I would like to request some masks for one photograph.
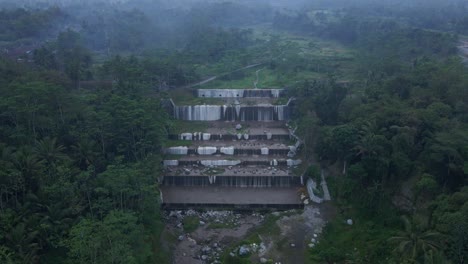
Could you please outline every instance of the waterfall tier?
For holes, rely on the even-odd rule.
[[[278,140],[285,141],[290,140],[290,135],[286,134],[278,134],[266,133],[264,134],[249,134],[249,140]],[[222,140],[225,141],[243,140],[243,138],[242,134],[239,134],[240,136],[232,134],[211,134],[209,140],[214,141]],[[172,140],[182,140],[193,141],[193,135],[190,133],[183,133],[178,135],[174,134],[169,135],[169,139]]]
[[[210,167],[213,166],[233,166],[237,165],[246,166],[281,166],[294,167],[299,165],[303,162],[301,160],[297,160],[287,159],[289,160],[281,159],[242,159],[244,160],[236,159],[232,160],[218,159],[189,160],[188,160],[180,159],[182,160],[166,160],[162,163],[166,166],[188,166],[201,165]]]
[[[197,152],[200,155],[212,155],[216,153],[217,152],[217,148],[215,147],[198,147]]]
[[[242,122],[247,121],[280,121],[289,120],[290,114],[290,110],[288,105],[268,105],[246,106],[212,105],[194,105],[190,106],[175,106],[175,118],[180,120],[195,121],[238,121]]]
[[[241,177],[233,176],[165,176],[163,180],[163,185],[168,186],[207,186],[211,185],[227,187],[248,187],[259,188],[282,187],[288,187],[300,185],[301,181],[300,177],[294,176],[245,176]]]
[[[295,209],[302,209],[303,205],[297,192],[297,187],[248,188],[238,188],[214,186],[209,186],[201,187],[197,186],[191,187],[185,187],[163,186],[161,188],[163,205],[167,208],[177,209],[198,208],[220,208],[224,209],[233,207],[237,210],[268,209],[284,210]]]
[[[188,155],[188,147],[180,146],[178,147],[171,147],[166,149],[166,153],[168,154],[175,155]]]
[[[195,92],[197,97],[213,98],[254,98],[263,97],[278,98],[284,93],[284,89],[199,89]]]

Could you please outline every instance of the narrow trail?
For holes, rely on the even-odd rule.
[[[241,68],[235,70],[230,72],[224,73],[214,76],[212,76],[206,79],[196,83],[185,86],[188,88],[190,88],[202,85],[210,82],[222,76],[224,76],[230,74],[247,69],[262,65],[262,64],[266,64],[264,62],[262,63],[251,64]]]
[[[256,71],[256,80],[254,82],[254,89],[258,89],[257,85],[259,81],[259,72],[265,69],[266,68],[262,68]]]
[[[185,86],[184,88],[191,88],[205,84],[213,81],[220,77],[240,71],[251,68],[266,64],[268,62],[260,62],[262,63],[257,63],[248,65],[244,67],[234,70],[230,72],[222,73],[221,74],[209,77],[201,81],[191,84]],[[259,80],[258,81],[259,78],[258,74],[261,70],[265,69],[263,68],[256,71],[257,80],[254,83],[255,90],[256,89],[258,89],[256,85],[258,84]],[[270,60],[273,60],[278,58],[282,56],[285,52],[286,51],[282,51],[281,53],[276,56],[271,58]]]
[[[463,62],[468,63],[468,40],[462,40],[460,43],[460,45],[458,47],[461,54],[461,58],[463,59]]]

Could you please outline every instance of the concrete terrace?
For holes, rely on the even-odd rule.
[[[289,117],[278,112],[266,113],[262,105],[280,101],[288,101],[281,97],[284,91],[272,89],[260,91],[254,90],[226,90],[212,89],[210,90],[198,90],[195,95],[208,99],[215,98],[240,105],[248,105],[251,116],[260,116],[257,121],[234,121],[212,120],[216,116],[209,113],[197,115],[196,121],[191,118],[182,117],[179,112],[175,117],[180,119],[178,122],[180,134],[171,135],[170,139],[177,140],[166,149],[167,156],[164,162],[165,166],[164,177],[161,178],[161,189],[163,206],[167,208],[247,208],[254,209],[275,208],[279,209],[302,208],[303,204],[300,198],[302,192],[306,191],[299,176],[295,176],[292,170],[300,163],[295,156],[295,138],[291,136],[287,120],[275,121],[276,118]],[[177,146],[182,140],[188,143]],[[218,111],[217,107],[212,111]],[[225,118],[223,113],[220,117]]]
[[[300,205],[301,203],[298,187],[288,188],[239,188],[217,187],[162,187],[161,190],[163,194],[163,204],[181,204],[188,205],[192,204],[196,205],[211,204],[227,205],[231,204],[258,205]]]

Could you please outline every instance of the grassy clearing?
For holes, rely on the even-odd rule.
[[[269,236],[279,236],[281,231],[279,227],[276,222],[280,219],[281,216],[276,216],[269,213],[264,220],[261,225],[255,228],[250,233],[250,234],[227,250],[225,250],[223,255],[221,259],[222,259],[222,263],[242,263],[247,264],[251,263],[249,256],[243,256],[241,257],[237,255],[233,257],[228,254],[239,246],[244,245],[256,243],[254,244],[260,244],[262,241],[260,237],[268,235]]]
[[[355,259],[364,259],[372,255],[377,258],[380,256],[386,256],[392,248],[387,239],[395,234],[395,230],[380,225],[368,220],[362,222],[353,217],[354,223],[352,226],[345,224],[346,219],[341,215],[328,223],[325,229],[322,237],[316,247],[309,249],[309,257],[306,263],[321,263],[325,260],[336,263],[344,261],[352,256]]]
[[[168,97],[172,99],[176,105],[201,105],[205,104],[210,105],[215,105],[222,104],[225,102],[221,99],[217,98],[202,98],[196,97],[193,93],[191,89],[174,89],[168,93]]]
[[[209,175],[211,176],[224,173],[225,171],[225,169],[217,167],[212,167],[214,168],[209,168],[208,170],[204,172],[205,175]]]
[[[194,231],[198,228],[200,220],[198,216],[188,216],[183,219],[183,226],[184,230],[186,233],[190,233]]]
[[[221,223],[210,223],[208,226],[209,229],[231,229],[236,227],[235,223],[230,222],[228,223],[223,223],[219,222]]]
[[[311,37],[299,36],[290,33],[274,31],[263,27],[257,27],[252,29],[254,33],[253,38],[260,43],[246,52],[246,56],[253,58],[260,58],[265,64],[252,68],[244,70],[220,77],[212,82],[207,83],[199,88],[237,89],[246,88],[254,88],[254,82],[257,80],[256,71],[259,70],[257,88],[282,88],[290,86],[301,80],[326,78],[331,72],[341,81],[348,80],[354,75],[355,61],[354,62],[355,55],[354,51],[335,42]]]
[[[193,141],[183,140],[167,140],[169,141],[165,141],[163,145],[166,148],[172,147],[185,146],[191,146],[193,145]]]
[[[204,132],[209,127],[209,123],[208,122],[200,121],[191,121],[177,120],[173,120],[171,121],[170,134],[172,134],[191,133],[198,132]]]

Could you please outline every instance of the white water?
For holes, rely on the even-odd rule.
[[[212,155],[216,153],[217,152],[217,148],[215,147],[198,147],[197,152],[200,155]]]
[[[175,118],[180,120],[197,121],[215,121],[219,120],[230,121],[270,121],[279,120],[277,121],[287,120],[289,117],[289,105],[270,105],[266,104],[264,105],[251,106],[231,105],[209,105],[177,106],[175,108]]]
[[[177,160],[164,160],[163,163],[164,166],[177,166],[179,165],[179,161]]]
[[[234,155],[235,148],[232,146],[230,147],[222,147],[220,148],[220,152],[226,155]]]
[[[187,155],[188,153],[188,147],[180,146],[178,147],[171,147],[165,150],[167,154],[176,155]]]
[[[257,89],[197,89],[197,97],[214,98],[231,98],[254,97],[270,97],[279,98],[283,89],[262,89],[259,91],[258,89],[256,93],[251,93]]]
[[[203,133],[202,136],[203,140],[206,141],[210,140],[211,138],[211,134],[209,133]]]
[[[192,133],[183,133],[180,135],[180,139],[183,140],[190,140],[191,142],[192,138]]]
[[[288,159],[287,162],[287,166],[296,166],[301,164],[303,162],[300,160],[296,160]]]
[[[239,160],[204,160],[200,161],[200,163],[205,166],[233,166],[241,164],[241,161]]]

